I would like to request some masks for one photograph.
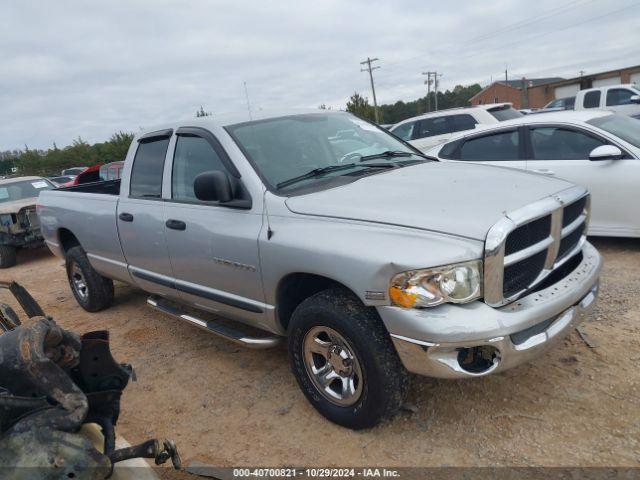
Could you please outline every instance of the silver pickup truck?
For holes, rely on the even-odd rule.
[[[355,429],[371,427],[400,408],[410,372],[440,378],[471,378],[499,372],[532,359],[573,330],[595,303],[602,257],[584,238],[590,210],[588,191],[565,181],[504,168],[434,161],[384,130],[344,112],[311,112],[216,121],[204,118],[141,133],[131,143],[121,179],[40,193],[38,210],[46,242],[55,255],[65,258],[69,284],[80,306],[91,312],[107,308],[114,298],[113,279],[147,290],[151,306],[253,349],[275,346],[287,336],[291,368],[304,394],[315,408],[333,422]]]

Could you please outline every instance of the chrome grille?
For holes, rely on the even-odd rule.
[[[553,271],[580,251],[584,242],[588,224],[589,196],[585,188],[575,186],[508,214],[489,230],[485,244],[484,289],[485,302],[493,306],[501,306],[515,300],[537,285]]]

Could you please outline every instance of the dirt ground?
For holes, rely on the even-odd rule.
[[[149,309],[144,292],[121,284],[116,285],[116,305],[98,314],[88,314],[74,302],[61,263],[46,250],[20,253],[18,266],[0,272],[0,279],[20,281],[62,326],[80,332],[109,328],[116,359],[134,364],[138,380],[126,389],[118,431],[133,443],[152,437],[174,437],[186,464],[195,459],[219,466],[483,466],[495,465],[578,466],[640,466],[640,240],[594,239],[605,259],[600,301],[583,330],[599,345],[591,349],[576,332],[538,361],[495,376],[463,381],[446,381],[415,377],[408,402],[409,408],[393,419],[369,431],[353,432],[329,423],[306,402],[289,369],[285,348],[258,352],[242,349],[176,319]]]

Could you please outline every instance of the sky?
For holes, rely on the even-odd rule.
[[[379,57],[374,75],[378,103],[413,100],[426,94],[423,71],[441,71],[440,90],[476,83],[483,85],[504,77],[505,67],[510,78],[560,76],[567,78],[576,77],[581,69],[588,73],[640,64],[640,0],[486,0],[446,1],[416,0],[228,1],[112,0],[104,2],[64,0],[48,1],[4,1],[0,7],[0,151],[24,147],[48,149],[55,143],[61,148],[79,137],[91,143],[103,141],[116,131],[134,131],[149,126],[193,117],[200,106],[213,115],[247,110],[247,96],[251,110],[327,106],[344,109],[347,99],[356,91],[372,99],[368,75],[360,70],[362,59]]]

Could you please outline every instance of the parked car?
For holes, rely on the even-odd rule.
[[[625,116],[602,110],[591,110],[579,112],[560,112],[528,116],[461,136],[428,152],[442,159],[505,166],[526,170],[549,176],[556,176],[587,187],[592,195],[589,235],[640,237],[640,122]]]
[[[71,175],[76,176],[85,171],[89,167],[72,167],[62,170],[61,174],[62,176]]]
[[[640,119],[640,91],[635,84],[622,84],[581,90],[576,95],[575,106],[575,110],[604,109],[625,115]]]
[[[537,110],[537,113],[546,113],[554,111],[573,110],[574,108],[576,97],[572,95],[571,97],[567,97],[556,99],[552,101],[547,104],[541,109]]]
[[[473,130],[477,125],[498,123],[498,122],[523,116],[520,112],[514,109],[510,103],[480,105],[475,107],[456,108],[432,112],[405,120],[393,126],[390,130],[393,134],[406,141],[423,151],[448,140],[457,132],[469,130]]]
[[[590,311],[597,295],[601,257],[582,235],[588,222],[589,198],[587,190],[560,179],[500,168],[434,161],[382,129],[345,112],[312,112],[273,116],[264,112],[220,122],[205,118],[137,134],[126,158],[122,179],[41,192],[38,209],[48,247],[65,260],[68,279],[76,300],[87,312],[109,308],[114,297],[113,278],[149,291],[149,304],[184,321],[248,347],[272,347],[288,336],[289,359],[296,379],[310,403],[329,420],[354,429],[371,427],[400,408],[409,372],[441,378],[472,378],[500,372],[533,359],[566,336]]]
[[[50,177],[46,178],[56,187],[64,187],[73,185],[74,179],[77,178],[73,175],[65,175],[67,176],[62,176]]]
[[[39,193],[44,190],[54,189],[54,185],[45,178],[33,176],[0,180],[0,268],[7,268],[16,265],[16,254],[18,248],[36,248],[44,245],[43,237],[40,230],[39,220],[36,211],[36,201]]]
[[[121,178],[122,170],[124,166],[124,161],[117,161],[102,165],[99,170],[99,175],[101,180],[113,180]]]

